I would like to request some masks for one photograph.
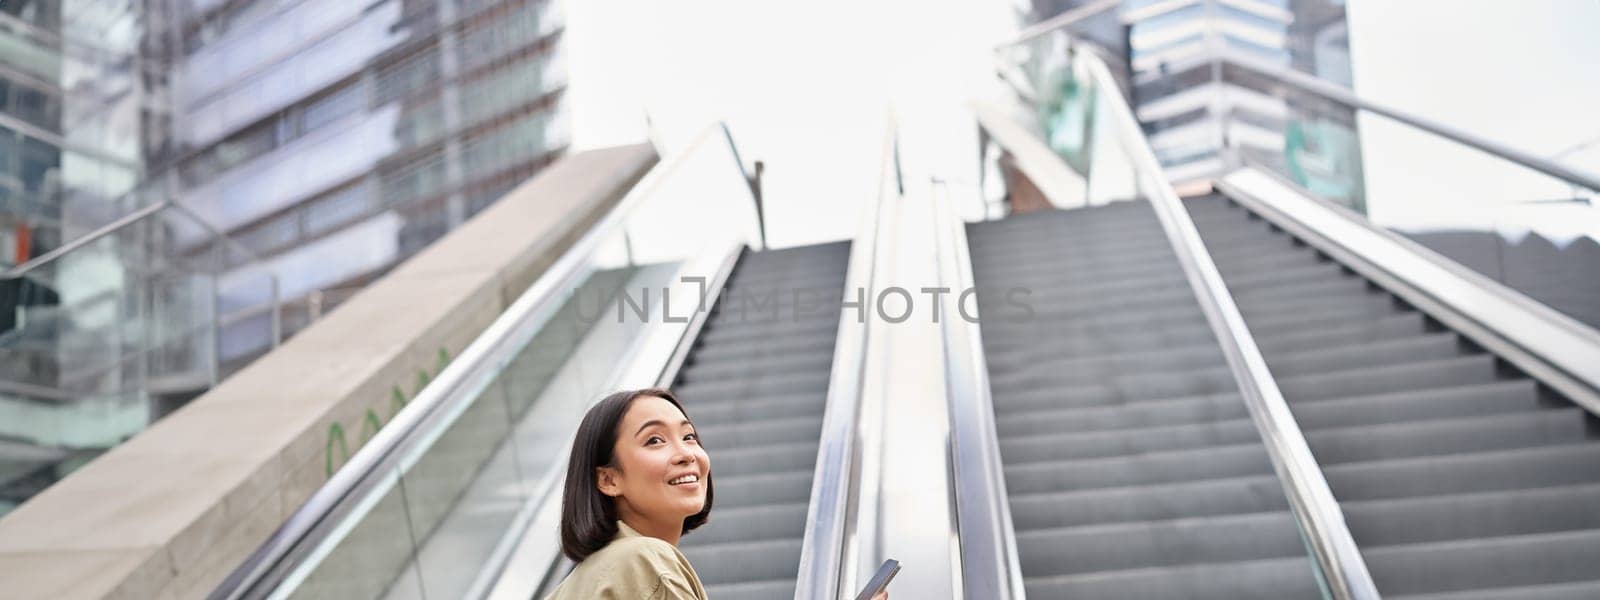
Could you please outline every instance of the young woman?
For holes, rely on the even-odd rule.
[[[581,423],[572,448],[564,492],[561,531],[563,553],[578,564],[550,596],[550,600],[593,599],[707,600],[704,589],[692,566],[676,546],[681,536],[706,522],[713,502],[709,459],[679,401],[667,390],[646,389],[613,393],[591,408]]]
[[[565,485],[561,530],[563,553],[578,564],[546,600],[607,599],[706,600],[706,593],[693,567],[676,547],[681,536],[707,522],[712,506],[713,492],[710,459],[701,445],[693,424],[674,395],[663,389],[645,389],[612,393],[588,411],[574,439]],[[874,600],[887,600],[887,592],[875,596]]]

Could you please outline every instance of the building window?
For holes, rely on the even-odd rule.
[[[406,220],[399,233],[400,253],[402,257],[409,257],[441,237],[449,231],[450,226],[447,207],[442,203],[436,203],[416,212],[406,211]]]
[[[373,208],[372,203],[371,185],[364,181],[355,185],[335,191],[306,205],[304,217],[304,228],[306,236],[313,236],[336,228],[360,218]]]
[[[437,82],[442,75],[438,50],[434,47],[430,47],[397,62],[380,68],[376,77],[376,87],[372,100],[374,106],[380,106],[395,100],[406,97],[428,85]]]
[[[212,147],[186,160],[180,170],[187,184],[193,186],[209,181],[231,168],[256,157],[266,154],[278,146],[277,119],[269,119],[229,137]]]
[[[539,3],[528,1],[507,14],[485,21],[480,25],[462,34],[459,47],[463,69],[473,69],[507,52],[530,45],[540,38],[540,16]]]
[[[23,189],[29,193],[43,194],[53,178],[53,172],[60,168],[60,150],[43,142],[28,138],[22,143],[21,162],[19,172]]]
[[[0,0],[0,11],[35,26],[48,31],[54,31],[60,28],[60,12],[61,8],[59,0]]]
[[[298,215],[292,212],[273,218],[267,222],[236,236],[239,242],[254,252],[260,255],[268,254],[289,245],[296,240],[298,233]]]
[[[61,105],[59,99],[44,91],[36,89],[22,83],[0,79],[0,112],[10,113],[29,123],[53,132],[60,133]]]
[[[382,194],[385,203],[391,206],[402,206],[437,193],[446,187],[446,170],[442,153],[436,151],[430,155],[385,173],[381,176]]]
[[[300,131],[302,135],[318,129],[345,116],[361,110],[365,105],[365,90],[360,81],[356,80],[345,84],[339,88],[308,103],[303,110]]]

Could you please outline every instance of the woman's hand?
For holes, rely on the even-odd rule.
[[[879,593],[872,598],[872,600],[888,600],[889,596],[887,590],[886,590]]]

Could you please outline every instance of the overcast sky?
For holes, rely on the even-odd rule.
[[[975,128],[963,105],[967,99],[994,93],[989,49],[1017,31],[1012,2],[889,0],[883,2],[732,0],[677,1],[583,0],[567,3],[570,92],[575,147],[595,147],[643,140],[648,112],[656,139],[671,151],[716,119],[728,122],[746,162],[764,159],[771,240],[776,247],[851,236],[861,203],[873,193],[885,119],[891,107],[900,119],[907,170],[915,180],[937,175],[961,183],[976,179]],[[1362,96],[1426,115],[1546,157],[1600,134],[1600,35],[1600,0],[1352,0],[1350,18],[1356,90]],[[1508,210],[1486,208],[1520,196],[1543,200],[1570,194],[1563,188],[1371,118],[1362,121],[1373,217],[1395,225],[1507,221]],[[1572,207],[1536,208],[1535,220],[1594,230],[1596,210]],[[1563,160],[1600,173],[1599,144]]]
[[[1600,142],[1600,0],[1355,0],[1349,10],[1356,93],[1372,100],[1410,111],[1548,159],[1583,142]],[[1372,216],[1376,221],[1395,226],[1497,225],[1510,234],[1520,227],[1535,226],[1548,235],[1566,237],[1581,232],[1600,236],[1600,209],[1578,205],[1504,206],[1508,201],[1549,200],[1572,197],[1572,189],[1526,170],[1374,117],[1360,123]],[[1600,143],[1566,154],[1560,161],[1593,174],[1600,174]]]
[[[758,158],[766,162],[765,185],[772,245],[783,246],[853,236],[861,204],[874,192],[887,115],[892,106],[903,125],[903,153],[918,173],[939,172],[950,179],[971,180],[976,174],[975,127],[963,104],[992,81],[988,50],[1015,30],[1009,3],[913,0],[776,2],[764,0],[651,1],[584,0],[567,3],[571,87],[569,95],[575,146],[594,147],[643,140],[646,110],[659,138],[669,150],[683,144],[709,123],[727,121],[747,163]]]

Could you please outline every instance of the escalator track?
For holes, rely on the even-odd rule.
[[[711,458],[716,497],[710,522],[681,539],[681,548],[696,569],[710,596],[722,600],[794,598],[826,402],[839,315],[836,302],[845,284],[850,243],[837,243],[746,253],[734,269],[672,388],[684,403]],[[794,305],[797,291],[816,303]]]
[[[1226,196],[1214,195],[1185,202],[1205,242],[1324,473],[1379,589],[1386,597],[1467,598],[1600,598],[1600,485],[1600,423],[1594,415],[1365,278],[1267,222]]]
[[[1283,490],[1219,346],[1148,201],[1133,201],[1071,211],[1049,210],[966,226],[980,309],[998,441],[1024,587],[1029,598],[1319,598],[1314,571]],[[1007,320],[1007,293],[1020,288],[1035,314]]]

